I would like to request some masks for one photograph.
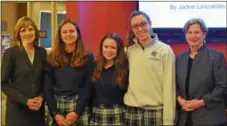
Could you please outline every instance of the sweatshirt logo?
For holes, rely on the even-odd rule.
[[[152,52],[151,53],[150,59],[155,60],[155,61],[160,59],[158,57],[158,52],[154,51]]]
[[[154,57],[157,57],[155,56],[159,53],[155,51],[154,51],[150,54]]]

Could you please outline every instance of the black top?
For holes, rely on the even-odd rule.
[[[111,67],[106,69],[104,68],[101,75],[100,80],[93,82],[93,95],[92,93],[93,99],[93,105],[98,105],[102,104],[111,105],[118,104],[123,105],[123,97],[125,93],[127,88],[125,88],[125,90],[119,88],[114,82],[114,78],[116,69],[114,65]]]
[[[77,102],[77,106],[74,111],[79,115],[84,111],[84,108],[88,101],[89,94],[88,93],[91,89],[91,78],[94,66],[94,58],[92,54],[88,54],[88,62],[86,65],[79,67],[71,67],[70,65],[62,66],[64,67],[55,68],[49,64],[47,64],[45,78],[44,83],[45,81],[45,86],[44,91],[47,104],[51,115],[55,116],[56,105],[56,101],[54,95],[61,96],[67,96],[78,95],[79,97],[78,101]],[[71,56],[70,54],[67,56]]]
[[[189,95],[190,84],[189,84],[191,73],[192,66],[194,59],[192,59],[189,55],[188,62],[187,72],[186,81],[186,88],[185,86],[186,96],[189,101],[191,99]],[[186,122],[187,126],[188,126],[192,124],[193,124],[191,116],[191,113],[192,112],[188,111],[187,120],[187,124]]]
[[[185,86],[186,90],[185,88],[187,98],[190,99],[189,95],[189,91],[190,85],[189,85],[191,70],[193,62],[194,58],[193,60],[189,55],[188,62],[187,72],[186,81],[186,88]]]

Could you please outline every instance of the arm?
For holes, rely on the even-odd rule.
[[[127,92],[129,83],[129,70],[127,67],[127,71],[125,75],[125,86],[123,92],[125,94]],[[126,66],[128,67],[128,65]]]
[[[88,63],[85,70],[85,77],[86,75],[84,83],[85,86],[82,88],[80,88],[78,101],[77,104],[76,108],[75,109],[75,113],[78,113],[76,114],[81,115],[83,112],[87,103],[89,102],[91,90],[92,90],[92,76],[95,62],[94,64],[94,58],[92,54],[89,54],[88,59]]]
[[[176,56],[175,66],[176,72],[176,96],[182,96],[182,94],[180,90],[180,88],[178,84],[177,77],[178,79],[178,71],[177,73],[178,69],[179,62],[178,64],[179,56]]]
[[[27,102],[29,98],[26,96],[25,96],[20,92],[13,87],[14,86],[11,79],[12,79],[12,75],[15,68],[16,69],[14,65],[15,62],[13,56],[13,48],[8,48],[10,49],[7,49],[3,57],[2,61],[1,76],[2,90],[10,100],[12,100],[24,105],[27,106]]]
[[[176,59],[176,64],[175,62],[176,66],[175,64],[176,72],[176,101],[177,99],[176,105],[177,109],[181,109],[181,108],[183,104],[181,103],[185,103],[185,99],[184,99],[182,94],[180,90],[180,88],[178,84],[177,77],[178,79],[178,71],[177,73],[178,69],[178,67],[179,63],[178,65],[179,56],[177,56]]]
[[[173,52],[172,49],[169,49],[168,53],[165,55],[164,60],[164,64],[163,62],[164,68],[163,85],[163,125],[174,125],[175,116],[176,104],[176,95],[175,72],[175,57]]]
[[[211,103],[216,102],[220,102],[221,98],[222,100],[224,90],[226,89],[227,83],[226,76],[227,78],[227,72],[225,63],[225,59],[223,55],[220,52],[215,58],[212,66],[213,72],[214,85],[215,85],[212,91],[209,92],[202,96],[201,97],[204,101],[205,102],[205,106],[209,107],[207,108],[211,108],[213,107]]]
[[[54,79],[53,74],[53,70],[52,66],[51,66],[48,64],[46,64],[44,78],[44,95],[49,111],[52,117],[55,117],[56,113],[55,114],[56,106],[56,101],[54,96],[53,87]]]
[[[44,60],[43,63],[44,71],[42,73],[42,77],[41,86],[42,84],[41,89],[42,89],[38,96],[42,97],[43,99],[44,97],[44,81],[45,71],[45,67],[47,63],[47,51],[46,50],[42,48],[43,52],[42,50]]]
[[[177,101],[176,105],[177,109],[181,109],[181,108],[183,104],[181,103],[185,103],[186,100],[183,98],[179,90],[179,86],[177,85],[177,81],[176,83],[176,101],[177,99],[176,103]],[[176,76],[177,76],[177,75],[176,74]]]

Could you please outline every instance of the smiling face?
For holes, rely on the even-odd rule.
[[[195,24],[190,25],[186,33],[186,37],[187,43],[188,43],[190,47],[199,47],[203,45],[203,41],[206,35],[206,33],[205,33],[201,30],[201,26],[197,23]]]
[[[23,44],[34,44],[34,43],[36,36],[34,26],[33,28],[30,24],[28,27],[24,27],[20,28],[19,33],[20,39]]]
[[[116,58],[117,54],[117,43],[114,39],[110,38],[106,38],[103,42],[102,47],[102,54],[104,58],[108,61],[112,61]]]
[[[134,16],[131,20],[131,27],[132,31],[136,37],[141,42],[149,40],[151,33],[150,35],[151,22],[148,21],[144,15],[136,15],[138,16]]]
[[[60,32],[61,36],[61,38],[64,44],[68,45],[73,44],[76,42],[78,35],[76,30],[76,26],[70,23],[67,23],[63,25]]]

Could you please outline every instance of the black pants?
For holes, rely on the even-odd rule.
[[[191,112],[188,112],[187,117],[186,126],[193,126],[192,115],[191,117]]]

